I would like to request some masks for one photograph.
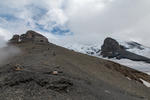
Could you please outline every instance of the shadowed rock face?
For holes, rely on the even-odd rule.
[[[129,59],[135,61],[143,61],[147,63],[150,63],[150,59],[143,56],[138,55],[133,53],[126,50],[125,47],[124,48],[121,44],[120,46],[119,43],[115,40],[111,38],[106,38],[104,41],[104,43],[101,48],[101,55],[104,57],[112,58],[123,59],[124,58]]]
[[[106,38],[104,41],[104,46],[103,44],[102,48],[103,51],[107,51],[110,52],[108,51],[112,52],[116,52],[120,50],[120,46],[118,42],[115,40],[111,38]]]
[[[48,43],[48,39],[42,35],[34,31],[30,30],[28,31],[24,34],[20,35],[22,36],[16,35],[14,35],[12,39],[11,38],[10,43],[14,43],[27,42],[33,42],[44,43]]]

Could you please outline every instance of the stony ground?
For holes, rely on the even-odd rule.
[[[21,51],[21,53],[14,57],[7,60],[4,64],[0,66],[0,100],[59,100],[150,100],[150,89],[144,86],[139,79],[141,78],[150,81],[150,77],[146,74],[139,72],[121,65],[112,62],[97,58],[82,54],[67,50],[67,49],[51,44],[43,43],[45,44],[39,43],[21,43],[16,45]],[[127,79],[128,76],[132,80]]]

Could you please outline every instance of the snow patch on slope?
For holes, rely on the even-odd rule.
[[[150,87],[150,83],[142,79],[140,79],[143,83],[145,86]]]
[[[148,75],[150,75],[150,72],[147,72]]]

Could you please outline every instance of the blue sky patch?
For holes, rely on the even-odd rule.
[[[55,27],[51,30],[51,33],[59,35],[65,35],[65,34],[70,32],[70,30],[68,29],[63,29],[57,26]]]
[[[18,20],[18,18],[12,15],[8,15],[10,14],[6,15],[8,14],[4,14],[0,15],[0,17],[8,21],[11,21]]]

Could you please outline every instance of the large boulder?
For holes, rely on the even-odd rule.
[[[24,34],[20,35],[22,36],[16,35],[14,35],[12,39],[11,38],[10,43],[17,43],[26,42],[30,42],[43,43],[48,43],[48,39],[44,36],[34,31],[30,30],[28,31]]]

